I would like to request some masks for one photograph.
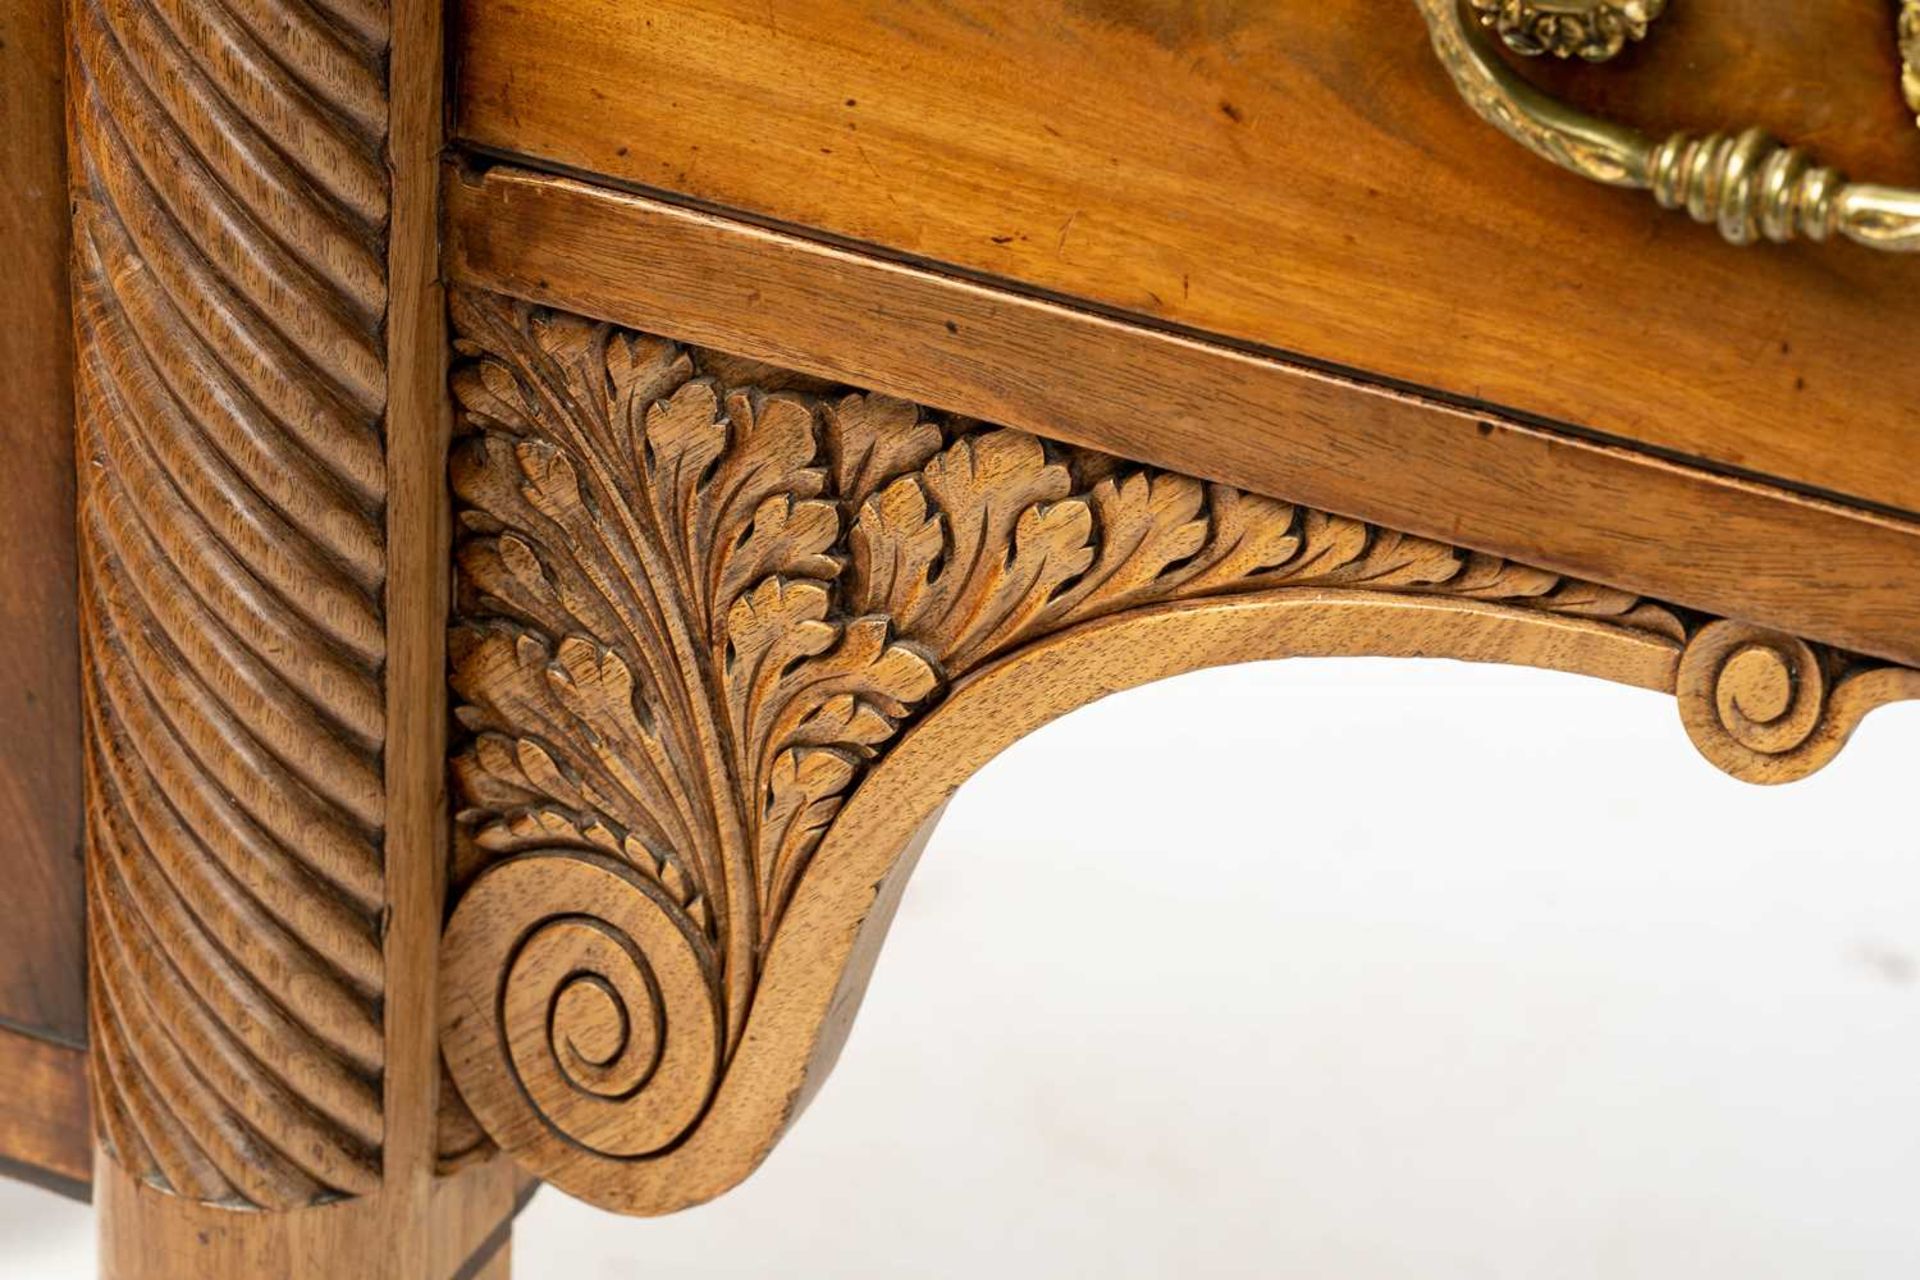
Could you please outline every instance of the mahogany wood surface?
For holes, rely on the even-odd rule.
[[[458,0],[454,20],[456,133],[469,143],[646,186],[1167,323],[1198,329],[1886,507],[1920,512],[1920,362],[1905,357],[1920,308],[1920,263],[1837,244],[1737,249],[1639,194],[1601,189],[1528,156],[1471,115],[1439,69],[1414,6],[1377,0],[1187,3],[1177,0],[972,0],[925,6],[878,0],[669,0],[638,6],[591,0]],[[1768,124],[1872,181],[1920,181],[1920,135],[1900,101],[1892,16],[1883,0],[1703,0],[1681,6],[1629,64],[1575,75],[1611,110],[1670,126]]]
[[[81,774],[74,551],[71,332],[67,298],[68,222],[64,149],[61,5],[58,0],[19,0],[0,9],[0,296],[8,310],[0,328],[0,447],[8,460],[8,480],[0,516],[0,750],[0,877],[6,920],[0,931],[0,1022],[74,1045],[86,1036],[81,828]],[[17,1156],[0,1134],[0,1156]]]
[[[502,167],[479,177],[451,174],[447,185],[448,269],[454,278],[1215,479],[1440,538],[1892,658],[1920,661],[1920,526],[1806,498],[1235,351],[999,291],[640,197]]]

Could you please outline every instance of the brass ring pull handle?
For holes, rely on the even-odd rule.
[[[1920,190],[1855,183],[1757,128],[1733,135],[1675,133],[1659,143],[1638,131],[1574,109],[1534,87],[1508,65],[1463,0],[1416,0],[1429,26],[1435,51],[1467,104],[1485,120],[1534,153],[1574,173],[1608,185],[1651,191],[1663,208],[1685,209],[1696,221],[1715,224],[1730,243],[1746,246],[1762,238],[1781,243],[1800,237],[1822,242],[1837,234],[1867,246],[1893,252],[1920,252]]]

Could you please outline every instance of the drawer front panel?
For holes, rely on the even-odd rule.
[[[1636,193],[1597,188],[1519,151],[1464,109],[1434,58],[1413,3],[1190,4],[1159,0],[904,3],[899,0],[662,0],[642,6],[599,0],[464,0],[455,19],[457,130],[471,144],[685,196],[1184,328],[1204,331],[1813,489],[1920,512],[1920,362],[1901,359],[1920,309],[1920,262],[1837,244],[1738,249]],[[1569,98],[1650,127],[1764,124],[1866,179],[1911,183],[1920,175],[1920,133],[1901,104],[1891,18],[1881,0],[1676,6],[1647,43],[1608,68],[1542,69]]]

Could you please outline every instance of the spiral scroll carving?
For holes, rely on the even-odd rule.
[[[906,727],[966,678],[1038,642],[1119,614],[1293,588],[1489,603],[1611,627],[1676,660],[1687,632],[1674,611],[1622,592],[1344,518],[969,421],[485,293],[456,296],[458,438],[450,470],[460,524],[452,681],[463,738],[455,756],[458,900],[444,945],[443,1038],[450,1070],[484,1130],[538,1174],[589,1200],[624,1207],[627,1171],[669,1156],[695,1132],[747,1035],[748,1014],[789,905],[848,796]]]
[[[457,1078],[487,1071],[496,1044],[504,1047],[514,1083],[530,1104],[497,1116],[496,1140],[542,1166],[560,1167],[574,1150],[585,1147],[609,1159],[645,1158],[667,1147],[697,1121],[720,1072],[723,1022],[713,945],[654,881],[614,858],[572,852],[520,854],[492,868],[464,904],[448,935],[450,983],[455,991],[495,991],[498,1042],[471,1036],[449,1042],[449,1063]]]
[[[1867,713],[1887,703],[1920,697],[1920,671],[1874,663],[1815,647],[1794,637],[1728,620],[1706,624],[1690,640],[1679,669],[1677,690],[1683,722],[1699,750],[1727,773],[1755,783],[1782,783],[1803,778],[1832,762]]]
[[[363,0],[79,0],[70,7],[82,554],[96,1112],[108,1151],[135,1176],[185,1197],[283,1210],[375,1189],[383,1140],[383,858],[385,401],[386,13]]]

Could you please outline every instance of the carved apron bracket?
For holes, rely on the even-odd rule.
[[[443,1037],[450,1070],[484,1130],[529,1168],[580,1198],[625,1212],[664,1213],[719,1194],[754,1168],[829,1068],[913,855],[954,787],[1024,732],[1107,693],[1207,665],[1299,654],[1403,654],[1515,662],[1591,674],[1680,695],[1686,725],[1714,763],[1753,780],[1776,781],[1820,767],[1871,705],[1920,692],[1920,673],[1867,664],[1597,585],[1348,519],[482,293],[455,298],[461,431],[452,465],[459,579],[451,675],[465,740],[456,753],[458,904],[445,938]]]

